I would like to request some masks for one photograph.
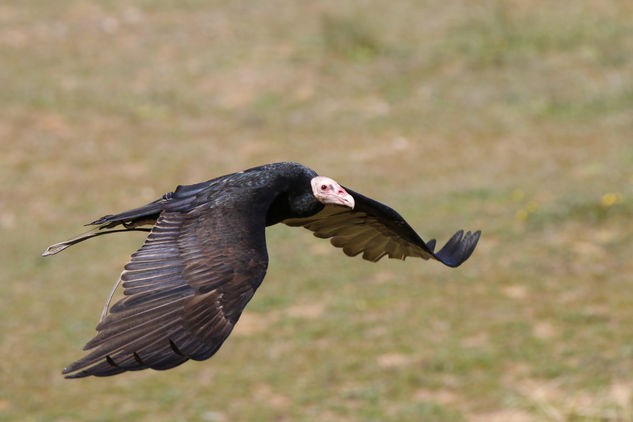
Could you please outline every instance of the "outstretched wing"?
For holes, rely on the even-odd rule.
[[[265,242],[264,221],[221,208],[202,206],[187,212],[163,212],[142,247],[133,255],[121,275],[125,296],[112,307],[107,315],[97,326],[98,334],[84,346],[89,352],[86,356],[70,365],[62,372],[69,377],[108,376],[130,370],[172,368],[190,359],[199,360],[207,359],[217,351],[232,330],[245,306],[263,279],[266,271],[268,259]]]
[[[311,217],[286,219],[282,222],[290,226],[302,226],[314,232],[315,237],[330,238],[333,245],[341,248],[349,256],[355,256],[361,253],[364,259],[375,262],[387,255],[391,258],[404,259],[408,256],[435,259],[448,266],[456,267],[470,257],[480,237],[480,230],[475,233],[458,231],[438,252],[434,252],[435,239],[425,242],[395,210],[383,204],[349,189],[344,188],[355,199],[355,205],[353,210],[346,207],[334,205],[326,205],[323,210]]]

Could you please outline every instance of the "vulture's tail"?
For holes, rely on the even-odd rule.
[[[144,206],[113,215],[107,215],[86,225],[94,225],[99,226],[72,239],[57,243],[48,247],[41,256],[55,255],[70,246],[91,238],[106,234],[122,232],[137,231],[141,231],[150,232],[151,228],[139,228],[138,226],[155,223],[161,211],[160,199]],[[111,228],[121,225],[125,228],[111,229]]]
[[[73,245],[81,242],[88,239],[102,235],[113,233],[121,232],[136,231],[146,231],[148,232],[152,229],[146,228],[126,228],[124,229],[120,229],[101,231],[94,231],[99,229],[94,229],[90,231],[72,239],[57,243],[50,246],[42,253],[42,256],[47,256],[56,254]]]
[[[98,227],[72,239],[49,246],[41,256],[47,256],[56,254],[70,246],[88,239],[105,234],[132,231],[141,231],[150,232],[151,228],[139,228],[139,226],[146,225],[154,225],[163,210],[172,211],[180,211],[187,210],[200,192],[206,188],[213,181],[199,183],[194,185],[180,186],[173,192],[167,193],[160,198],[143,206],[112,215],[106,215],[86,225]],[[109,230],[122,225],[124,228]]]

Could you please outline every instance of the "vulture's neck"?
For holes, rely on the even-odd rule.
[[[267,210],[266,217],[266,227],[275,224],[289,218],[307,217],[315,214],[323,208],[323,204],[316,200],[312,192],[310,180],[317,175],[310,170],[304,167],[303,169],[299,168],[292,172],[283,172],[278,174],[274,183],[270,184],[268,188],[273,187],[272,197]]]

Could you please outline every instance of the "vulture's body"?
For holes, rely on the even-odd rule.
[[[291,226],[304,226],[322,238],[331,238],[332,244],[351,256],[362,253],[365,260],[376,261],[385,256],[402,259],[408,256],[436,259],[449,266],[458,266],[470,256],[481,234],[457,232],[439,252],[434,252],[435,241],[424,242],[395,210],[339,185],[331,179],[319,176],[313,170],[296,163],[276,163],[253,168],[194,185],[182,186],[145,206],[114,215],[107,215],[92,223],[99,231],[51,246],[43,255],[51,255],[85,239],[103,234],[144,229],[139,226],[153,225],[144,245],[133,255],[121,274],[125,297],[105,312],[97,328],[98,334],[85,345],[88,355],[63,369],[69,377],[108,376],[131,370],[172,368],[190,359],[201,360],[211,357],[231,332],[246,305],[264,278],[268,261],[264,227],[281,222]]]

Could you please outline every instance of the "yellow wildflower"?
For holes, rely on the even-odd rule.
[[[516,217],[519,221],[523,221],[527,220],[528,216],[528,211],[524,209],[521,209],[517,211],[515,215]]]
[[[602,206],[606,208],[610,207],[615,204],[618,203],[622,202],[622,194],[618,192],[610,192],[603,195],[600,202]]]

